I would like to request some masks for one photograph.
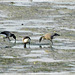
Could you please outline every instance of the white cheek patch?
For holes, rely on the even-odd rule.
[[[25,43],[29,41],[29,39],[24,39],[23,42]]]

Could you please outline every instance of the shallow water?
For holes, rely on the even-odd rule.
[[[75,73],[75,19],[74,15],[75,9],[73,6],[74,6],[74,3],[65,3],[53,2],[55,3],[49,2],[31,2],[27,3],[23,2],[16,2],[12,3],[10,2],[6,2],[2,3],[1,1],[0,6],[0,27],[0,32],[6,30],[10,31],[16,35],[17,36],[17,40],[15,45],[14,40],[12,37],[11,39],[13,41],[9,42],[8,43],[8,39],[6,39],[5,43],[1,37],[5,35],[1,35],[0,40],[0,73],[8,74],[8,73],[12,75],[13,73],[22,75],[25,73],[28,75],[32,74],[32,75],[37,73],[38,74],[48,74],[48,73],[52,75],[61,75],[65,74],[70,75],[74,75]],[[52,48],[50,45],[51,45],[50,41],[45,40],[40,43],[38,42],[39,38],[44,34],[48,32],[56,32],[60,34],[62,36],[56,37],[54,37],[53,42]],[[28,44],[27,43],[27,48],[24,48],[24,44],[22,42],[22,38],[27,35],[31,37],[31,41],[30,48]],[[41,48],[40,46],[41,44]]]

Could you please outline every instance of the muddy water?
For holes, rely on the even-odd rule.
[[[11,38],[12,41],[10,42],[6,39],[5,43],[1,37],[5,35],[0,35],[0,73],[8,74],[9,73],[25,73],[30,75],[30,73],[35,74],[48,74],[48,73],[52,75],[61,75],[65,74],[70,75],[74,75],[75,73],[75,7],[75,3],[54,3],[47,2],[43,3],[44,2],[39,3],[35,2],[26,3],[22,2],[1,2],[0,5],[0,32],[6,30],[13,32],[17,37],[17,40],[15,45],[14,40],[15,39]],[[39,43],[38,41],[40,37],[41,36],[48,32],[56,32],[60,34],[62,36],[56,37],[54,38],[52,47],[50,47],[50,42],[46,40]],[[30,36],[32,40],[31,39],[31,43],[30,48],[28,44],[27,46],[28,47],[24,49],[22,41],[22,38],[27,35]],[[42,47],[41,49],[39,45],[43,46]]]

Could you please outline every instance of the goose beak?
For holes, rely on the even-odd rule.
[[[55,33],[56,36],[60,36],[60,34]]]
[[[60,36],[60,34],[57,34],[57,36]]]

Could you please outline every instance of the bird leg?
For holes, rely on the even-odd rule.
[[[6,37],[3,37],[3,41],[5,41]]]
[[[26,48],[26,43],[24,43],[24,48]]]
[[[52,40],[50,40],[52,45],[53,45],[53,44]]]
[[[53,43],[51,39],[50,42],[51,40],[50,47],[52,47]]]
[[[7,37],[9,41],[11,41],[9,37]]]
[[[28,42],[29,44],[29,49],[30,47],[30,42]]]

